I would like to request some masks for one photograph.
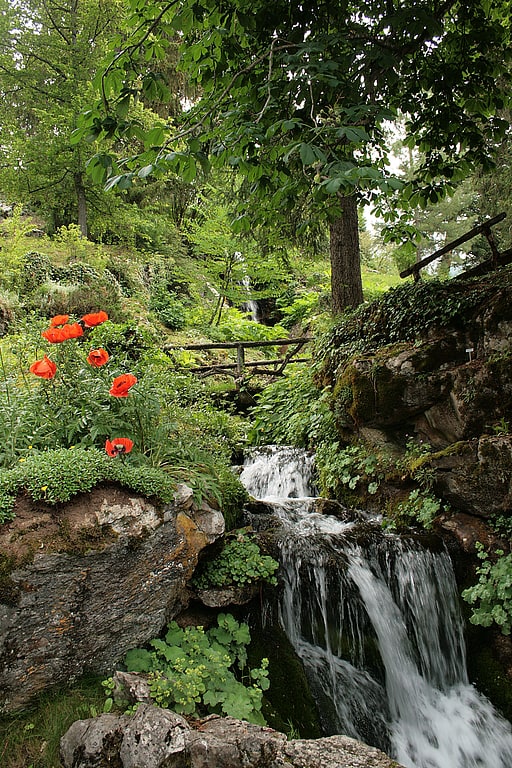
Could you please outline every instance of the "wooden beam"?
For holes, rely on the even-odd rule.
[[[215,364],[213,363],[209,365],[206,365],[186,369],[191,372],[199,372],[209,370],[215,371],[217,372],[223,370],[238,370],[238,363],[221,363]],[[282,364],[283,360],[281,357],[277,359],[271,360],[251,361],[245,362],[245,368],[266,366],[271,365]],[[310,362],[313,358],[298,358],[289,360],[289,364],[301,362]]]
[[[446,245],[432,254],[417,262],[401,272],[399,277],[404,278],[412,274],[417,278],[421,269],[428,264],[479,234],[486,234],[487,237],[486,231],[489,232],[491,227],[503,220],[506,216],[505,211],[495,217],[473,228],[469,232]]]
[[[252,341],[207,343],[184,345],[163,345],[164,351],[173,350],[197,350],[220,349],[236,349],[241,345],[245,348],[253,348],[275,346],[286,346],[292,344],[305,344],[314,340],[310,337],[299,337],[301,338],[280,339],[265,341]]]

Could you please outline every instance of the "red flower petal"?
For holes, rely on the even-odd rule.
[[[58,315],[53,317],[50,321],[50,326],[53,327],[63,325],[67,323],[69,319],[69,315]]]
[[[105,445],[105,450],[109,456],[114,457],[131,452],[133,445],[133,441],[128,438],[115,438],[111,440],[107,439]]]
[[[67,339],[66,335],[62,328],[52,327],[42,332],[41,336],[51,343],[61,343]]]
[[[124,374],[117,377],[113,380],[109,393],[113,396],[118,397],[127,397],[129,392],[130,388],[136,384],[138,380],[133,374]]]
[[[106,364],[109,359],[109,355],[107,351],[101,348],[97,349],[94,349],[90,351],[87,357],[87,361],[91,366],[96,367],[100,367]]]
[[[82,317],[81,320],[85,326],[85,327],[89,328],[94,327],[108,320],[108,314],[103,311],[98,311],[100,312],[87,314]]]
[[[45,355],[42,360],[35,361],[30,367],[30,372],[37,376],[41,378],[48,379],[52,379],[55,375],[57,367],[55,363],[52,361]]]
[[[67,324],[63,326],[61,330],[64,332],[66,339],[70,339],[79,337],[83,335],[83,327],[78,323],[76,322],[72,324]]]
[[[70,339],[79,337],[83,335],[83,327],[78,323],[74,323],[72,324],[65,324],[60,327],[52,327],[42,332],[41,336],[51,343],[60,343]]]

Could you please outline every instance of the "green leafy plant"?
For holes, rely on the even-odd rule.
[[[184,304],[179,299],[168,287],[164,282],[157,282],[152,288],[149,305],[149,309],[153,311],[162,324],[168,328],[174,330],[182,329],[186,323],[186,312]]]
[[[16,497],[22,491],[28,494],[32,500],[45,502],[50,505],[69,501],[75,495],[89,491],[101,482],[116,482],[149,498],[153,497],[164,503],[170,503],[174,498],[176,487],[175,479],[162,469],[146,466],[137,466],[131,465],[122,460],[113,460],[103,451],[93,448],[76,447],[71,449],[58,449],[43,451],[30,451],[26,457],[22,457],[16,467],[0,470],[0,524],[13,518],[13,508]]]
[[[492,425],[492,429],[495,435],[499,436],[502,435],[506,435],[510,434],[510,425],[509,421],[502,417],[498,423]]]
[[[252,583],[264,581],[273,585],[277,584],[275,573],[278,568],[278,562],[272,557],[262,554],[258,545],[245,529],[232,532],[220,552],[214,558],[205,561],[196,571],[191,581],[192,585],[198,589],[207,589],[213,587],[221,587],[229,585],[244,586]]]
[[[376,493],[383,478],[390,460],[385,456],[378,456],[361,445],[343,447],[337,442],[330,443],[324,442],[318,446],[316,454],[316,464],[319,476],[319,483],[322,494],[336,498],[341,498],[346,489],[354,490],[358,487],[366,488],[366,492],[372,495]]]
[[[462,594],[463,599],[474,607],[470,619],[472,624],[488,627],[495,623],[504,635],[510,635],[512,628],[512,554],[505,555],[503,550],[496,550],[497,559],[494,563],[479,541],[476,545],[478,556],[483,563],[476,569],[479,576],[478,583],[464,590]]]
[[[496,515],[489,518],[489,522],[495,531],[502,535],[507,537],[508,539],[512,539],[512,518],[508,515]]]
[[[248,434],[248,443],[254,445],[275,443],[303,447],[312,447],[325,440],[334,440],[336,436],[334,418],[329,406],[331,394],[330,389],[319,390],[314,381],[312,369],[292,365],[286,375],[268,386],[258,397],[256,406],[251,410],[252,424]]]
[[[418,523],[428,531],[433,527],[433,522],[438,515],[448,508],[439,499],[424,490],[418,488],[411,491],[406,501],[401,502],[388,514],[388,518],[385,522],[386,527],[395,528],[398,526],[407,525]]]
[[[251,640],[248,624],[237,622],[232,615],[220,613],[218,617],[218,626],[206,630],[202,627],[192,627],[180,628],[176,622],[170,622],[165,638],[149,641],[150,649],[137,648],[128,652],[125,658],[125,664],[128,671],[147,674],[152,699],[156,705],[190,716],[199,717],[213,713],[227,715],[261,724],[266,724],[261,711],[264,690],[269,688],[267,667],[269,662],[263,658],[260,668],[249,670],[247,666],[247,646]],[[107,687],[107,696],[111,694],[111,688]]]
[[[436,280],[407,283],[390,289],[376,300],[343,314],[333,330],[329,331],[317,346],[327,371],[334,372],[341,362],[356,353],[369,352],[385,345],[421,339],[432,327],[451,325],[459,329],[463,317],[467,319],[474,312],[492,295],[493,287],[484,285],[478,280],[467,280],[458,284]]]

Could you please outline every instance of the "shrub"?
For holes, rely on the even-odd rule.
[[[33,501],[43,501],[49,504],[66,503],[77,494],[88,492],[101,482],[117,482],[121,485],[149,498],[153,497],[164,503],[172,502],[175,494],[176,484],[172,477],[162,469],[146,466],[132,466],[120,460],[111,460],[103,450],[77,447],[72,449],[58,449],[39,452],[30,452],[26,458],[22,457],[17,466],[10,469],[0,469],[0,524],[13,518],[13,508],[16,497],[22,491],[28,494]]]
[[[149,305],[149,309],[154,312],[158,320],[169,329],[174,330],[180,330],[186,325],[186,311],[184,305],[168,287],[165,281],[157,281],[151,288],[151,292]]]
[[[264,581],[270,584],[277,585],[275,573],[278,568],[278,562],[268,555],[263,555],[257,543],[246,533],[245,529],[240,530],[232,532],[230,537],[221,550],[214,558],[205,561],[196,571],[191,581],[192,585],[198,589],[207,589],[212,587],[237,586],[244,586],[256,582]]]
[[[152,701],[163,708],[168,707],[181,714],[198,717],[208,714],[217,714],[231,716],[264,725],[265,721],[261,712],[263,693],[269,686],[267,667],[268,661],[263,658],[261,668],[250,670],[246,669],[247,655],[246,648],[250,641],[249,627],[244,623],[239,624],[230,614],[218,614],[218,626],[205,631],[203,627],[192,627],[180,628],[176,622],[171,622],[164,639],[154,639],[149,644],[152,650],[137,648],[128,652],[124,661],[128,671],[147,673]],[[106,681],[107,692],[112,688],[110,681]],[[241,682],[236,676],[242,676]]]

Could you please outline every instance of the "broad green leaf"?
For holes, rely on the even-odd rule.
[[[135,648],[127,652],[124,662],[129,672],[146,672],[151,670],[153,662],[152,656],[150,652],[144,649]]]
[[[151,164],[140,169],[137,175],[141,178],[145,178],[150,175],[153,171],[155,167]]]
[[[165,136],[164,128],[160,126],[156,126],[146,133],[145,138],[145,144],[146,148],[152,146],[159,146],[163,144]]]
[[[301,143],[299,152],[301,160],[304,165],[312,165],[317,160],[317,156],[313,147],[306,143]]]

